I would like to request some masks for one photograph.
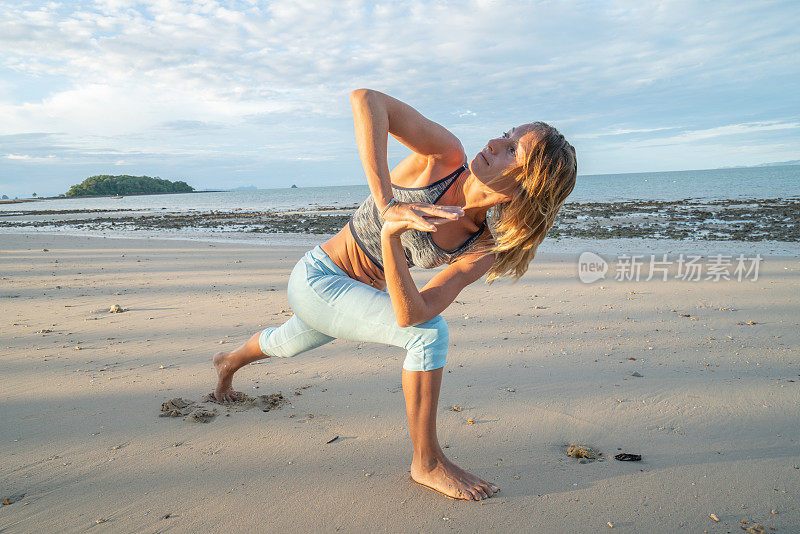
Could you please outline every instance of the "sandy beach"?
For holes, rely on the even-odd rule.
[[[268,411],[255,407],[245,410],[199,402],[215,383],[211,354],[235,347],[260,328],[281,324],[291,313],[286,296],[288,273],[308,247],[24,234],[0,234],[1,369],[0,470],[0,532],[337,532],[738,532],[757,523],[768,532],[800,532],[800,310],[800,258],[765,254],[756,280],[660,280],[580,282],[577,254],[540,254],[520,283],[474,283],[442,314],[450,326],[451,345],[440,398],[439,435],[451,459],[503,489],[496,497],[480,503],[450,500],[408,480],[411,452],[400,382],[401,348],[338,340],[292,359],[265,359],[238,372],[234,387],[252,396],[282,393],[286,404]],[[206,423],[160,415],[162,403],[178,397],[195,401],[218,415]],[[603,456],[584,464],[564,454],[569,444],[588,445]],[[420,288],[436,272],[415,269],[411,272]],[[642,462],[621,462],[612,458],[620,452],[641,454]],[[115,304],[125,312],[107,312]]]

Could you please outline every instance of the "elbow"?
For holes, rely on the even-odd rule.
[[[446,156],[448,164],[454,166],[459,166],[464,162],[466,155],[465,151],[461,142],[455,137],[452,147],[447,151]]]
[[[399,327],[403,328],[412,326],[416,326],[415,325],[411,318],[407,316],[402,316],[396,315],[396,321]]]
[[[429,319],[424,317],[424,314],[414,314],[409,312],[407,313],[395,313],[396,321],[399,327],[407,327],[416,326],[423,323]]]
[[[425,299],[422,295],[420,301],[404,301],[398,305],[393,304],[393,308],[398,326],[403,327],[417,326],[432,319],[438,314]]]
[[[358,88],[360,89],[353,90],[350,94],[350,98],[351,104],[361,103],[366,101],[374,92],[373,90],[365,88]]]

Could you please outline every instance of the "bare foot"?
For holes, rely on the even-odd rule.
[[[411,475],[413,480],[419,483],[455,499],[476,500],[482,500],[489,497],[498,492],[499,488],[460,468],[442,456],[426,464],[422,462],[412,462]]]
[[[215,368],[218,374],[218,382],[214,391],[214,397],[220,402],[232,401],[237,398],[237,394],[232,387],[232,382],[235,371],[229,361],[230,353],[220,352],[214,355],[212,361]]]

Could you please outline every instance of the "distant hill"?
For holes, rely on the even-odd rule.
[[[800,165],[800,160],[789,160],[791,161],[775,162],[770,162],[758,164],[751,165],[735,166],[731,166],[721,167],[721,169],[747,168],[767,167],[782,166],[795,166]]]
[[[171,181],[157,177],[120,175],[96,175],[86,179],[80,184],[73,185],[66,194],[67,197],[93,196],[100,195],[123,195],[157,193],[180,193],[191,192],[195,189],[183,181]]]
[[[800,160],[791,160],[789,161],[780,162],[764,163],[753,166],[755,167],[762,167],[779,166],[800,165]]]
[[[236,187],[229,190],[231,191],[244,191],[257,190],[257,187],[253,185],[248,185],[250,186],[244,186]]]

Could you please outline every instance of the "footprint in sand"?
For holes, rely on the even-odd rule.
[[[183,417],[192,422],[202,422],[206,423],[213,419],[216,415],[216,409],[211,410],[192,401],[181,398],[174,398],[162,403],[160,417]]]
[[[267,412],[273,409],[279,408],[285,403],[285,399],[281,393],[272,394],[253,397],[247,395],[241,392],[236,392],[238,397],[233,401],[219,402],[213,395],[213,393],[206,394],[202,399],[203,402],[211,403],[225,406],[236,411],[243,411],[255,407],[260,408],[262,411]]]
[[[217,416],[217,408],[209,404],[224,406],[230,411],[244,411],[255,407],[259,408],[264,412],[279,408],[285,403],[285,399],[281,393],[252,397],[238,391],[237,399],[229,402],[220,402],[210,393],[202,397],[200,403],[178,397],[162,403],[160,417],[181,417],[191,422],[197,422],[208,423]]]

